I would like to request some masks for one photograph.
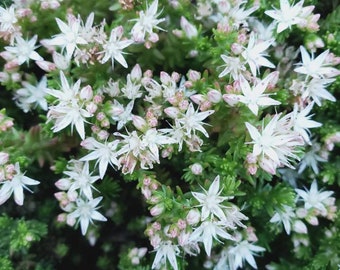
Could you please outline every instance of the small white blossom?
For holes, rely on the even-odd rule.
[[[27,112],[33,108],[35,108],[38,106],[42,109],[46,111],[48,108],[47,102],[45,96],[46,98],[47,92],[47,79],[44,75],[36,86],[32,85],[29,83],[25,81],[22,82],[23,88],[18,89],[15,93],[15,99],[18,106],[23,109],[24,112]]]
[[[252,244],[245,240],[243,240],[235,246],[230,249],[229,252],[233,257],[233,261],[232,264],[233,268],[231,269],[236,269],[239,267],[243,268],[243,262],[246,261],[254,268],[257,269],[257,266],[254,257],[255,254],[259,252],[263,252],[266,250],[262,247],[258,246]]]
[[[230,74],[234,80],[238,80],[239,77],[242,72],[246,71],[245,63],[242,61],[241,61],[240,57],[235,57],[229,56],[222,54],[221,57],[225,64],[220,67],[225,67],[223,71],[219,74],[219,78],[221,78],[225,76],[230,73]]]
[[[305,100],[310,97],[318,106],[322,106],[321,101],[325,99],[334,102],[336,101],[335,97],[329,92],[326,89],[327,86],[335,81],[335,79],[326,79],[314,78],[308,82],[304,85],[303,91],[301,97],[301,98]]]
[[[227,199],[229,198],[227,197],[219,196],[223,189],[219,190],[220,186],[220,178],[221,177],[217,176],[216,177],[210,186],[208,191],[204,190],[204,193],[194,192],[192,192],[192,194],[196,200],[201,204],[197,205],[202,207],[201,214],[201,220],[203,221],[207,219],[210,215],[218,217],[221,220],[226,219],[226,217],[222,209],[226,207],[220,204]]]
[[[294,69],[295,72],[299,73],[316,78],[328,78],[336,76],[340,74],[340,71],[335,68],[329,66],[330,64],[326,62],[327,57],[329,54],[329,50],[325,51],[315,58],[314,57],[313,52],[311,56],[310,56],[307,51],[303,46],[300,46],[300,50],[302,59],[302,63],[300,63],[301,66]]]
[[[178,267],[177,260],[176,256],[178,256],[180,252],[179,248],[175,245],[174,245],[169,241],[163,241],[155,248],[156,254],[154,261],[151,268],[154,269],[158,269],[162,266],[166,265],[166,261],[168,261],[174,270],[178,270]]]
[[[123,128],[128,122],[132,120],[132,111],[134,104],[134,100],[132,100],[128,103],[126,107],[124,109],[124,106],[116,100],[114,100],[114,104],[112,105],[111,112],[111,118],[115,121],[117,122],[117,130],[119,130]]]
[[[323,213],[327,213],[326,207],[325,207],[327,199],[333,194],[333,191],[325,191],[319,192],[316,180],[314,180],[309,191],[307,191],[299,189],[294,189],[297,193],[303,200],[305,204],[304,206],[306,210],[313,208],[315,208],[319,210]]]
[[[287,205],[283,205],[283,209],[277,210],[273,216],[270,220],[271,223],[282,223],[287,234],[289,235],[291,231],[291,224],[293,220],[296,216],[294,212],[293,208]]]
[[[33,36],[30,40],[26,41],[22,37],[17,35],[16,37],[15,35],[15,44],[12,46],[7,46],[5,47],[6,51],[10,52],[14,57],[14,61],[15,61],[20,65],[26,62],[28,63],[31,58],[31,60],[40,61],[44,59],[34,50],[39,46],[35,46],[35,45],[37,41],[37,35]]]
[[[14,177],[10,180],[6,180],[1,182],[0,184],[2,185],[0,189],[0,205],[7,201],[14,192],[14,198],[15,202],[19,205],[23,205],[24,199],[24,195],[23,190],[25,189],[29,191],[31,190],[25,185],[38,185],[40,182],[30,178],[24,175],[24,173],[21,173],[19,163],[15,163],[15,173]]]
[[[324,162],[328,161],[324,158],[318,155],[318,153],[320,150],[320,145],[317,143],[313,142],[311,145],[311,149],[308,150],[310,151],[305,152],[304,156],[302,158],[300,164],[299,162],[299,167],[298,174],[302,174],[304,170],[308,167],[310,167],[316,175],[317,174],[319,173],[318,162]]]
[[[103,51],[99,54],[104,54],[103,58],[100,63],[106,63],[110,58],[112,63],[112,68],[114,65],[114,60],[115,60],[120,63],[123,67],[127,68],[128,66],[123,54],[122,50],[127,47],[131,45],[134,41],[126,39],[120,40],[122,39],[123,31],[123,26],[119,26],[111,30],[111,32],[110,37],[108,41],[104,43],[103,47]]]
[[[275,68],[275,65],[273,64],[267,59],[264,57],[268,55],[264,53],[267,49],[273,44],[274,40],[274,39],[263,41],[259,41],[254,32],[251,32],[249,38],[248,45],[242,53],[242,55],[245,60],[248,64],[253,75],[255,77],[258,72],[260,67],[262,66],[271,68]]]
[[[18,22],[17,17],[15,13],[15,9],[14,5],[12,5],[8,8],[4,8],[0,6],[0,32],[7,32],[15,30],[15,24]]]
[[[78,222],[80,222],[81,230],[83,235],[85,235],[87,231],[89,224],[89,223],[93,223],[93,220],[102,221],[107,221],[107,219],[99,212],[96,210],[100,207],[96,206],[99,204],[103,197],[99,197],[92,200],[84,200],[80,198],[79,197],[76,201],[76,209],[68,215],[68,218],[74,219],[78,219]]]
[[[295,5],[291,7],[288,0],[280,0],[280,10],[275,9],[273,10],[269,10],[265,11],[265,14],[271,17],[278,23],[277,32],[278,33],[279,33],[292,26],[297,24],[301,22],[301,17],[300,17],[302,12],[303,0],[299,2]]]

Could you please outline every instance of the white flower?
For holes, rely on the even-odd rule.
[[[313,52],[311,56],[310,56],[307,51],[303,46],[300,46],[300,49],[302,60],[301,66],[294,69],[295,72],[303,74],[310,76],[314,78],[327,78],[336,76],[340,74],[340,71],[335,68],[327,66],[329,63],[325,62],[329,53],[329,50],[327,50],[322,53],[314,59],[314,57]]]
[[[220,241],[217,237],[219,236],[222,238],[229,240],[234,240],[232,236],[228,233],[225,231],[224,227],[221,222],[208,221],[204,221],[201,225],[194,230],[189,239],[189,241],[198,242],[203,242],[206,253],[209,257],[211,255],[211,251],[212,247],[213,239]]]
[[[313,142],[311,145],[311,149],[305,153],[300,162],[299,167],[298,174],[300,174],[308,167],[312,168],[313,172],[316,174],[318,174],[319,173],[318,162],[326,162],[327,160],[318,155],[318,153],[320,150],[320,145],[317,143]]]
[[[294,130],[295,131],[299,133],[304,139],[307,143],[311,144],[310,141],[309,136],[309,132],[308,128],[314,128],[322,126],[322,124],[313,120],[309,119],[314,115],[308,115],[312,109],[314,104],[312,101],[306,108],[305,107],[302,111],[298,112],[298,104],[295,103],[293,112],[291,112],[291,119]]]
[[[272,81],[275,76],[276,78],[276,72],[272,72],[265,78],[259,82],[252,88],[250,86],[247,80],[241,75],[239,77],[240,85],[243,95],[237,95],[240,102],[246,104],[251,111],[257,116],[258,112],[259,106],[264,106],[277,105],[281,104],[280,102],[273,99],[269,97],[269,94],[263,94],[266,89],[269,83]]]
[[[163,29],[158,26],[157,25],[165,20],[165,18],[159,19],[156,18],[161,14],[157,13],[158,5],[158,0],[155,0],[147,9],[144,13],[144,11],[140,11],[139,14],[139,19],[135,19],[133,20],[138,22],[134,25],[131,31],[133,38],[136,42],[144,42],[146,33],[147,33],[152,36],[153,32],[153,28],[155,28],[161,30]]]
[[[7,9],[6,9],[0,6],[0,32],[3,32],[12,31],[15,29],[15,25],[17,22],[17,18],[15,12],[14,5],[12,5]]]
[[[324,99],[334,102],[336,101],[335,97],[330,93],[326,90],[327,85],[334,82],[336,80],[334,79],[325,79],[313,78],[313,79],[306,83],[303,89],[303,91],[301,97],[302,99],[307,100],[305,99],[310,98],[319,106],[321,106],[321,101]]]
[[[274,41],[274,39],[263,41],[258,41],[256,37],[254,32],[251,32],[249,38],[248,45],[242,53],[242,55],[245,60],[248,64],[253,75],[255,78],[258,71],[261,66],[272,68],[275,68],[275,65],[271,63],[268,59],[264,57],[267,56],[264,52],[266,50],[271,46]]]
[[[31,60],[40,61],[44,59],[34,50],[39,46],[35,46],[35,45],[37,41],[37,35],[33,36],[30,40],[26,41],[21,36],[17,35],[16,37],[15,35],[15,44],[12,46],[7,46],[5,47],[6,51],[7,51],[14,55],[15,59],[16,62],[17,60],[18,65],[20,65],[26,62],[28,63],[31,58]]]
[[[96,206],[99,204],[103,197],[99,197],[92,200],[89,200],[85,201],[79,197],[76,201],[76,210],[69,214],[68,213],[68,218],[74,219],[78,218],[78,222],[80,222],[81,230],[83,235],[85,235],[87,231],[90,221],[92,224],[93,220],[102,221],[107,221],[107,220],[102,214],[97,211],[98,207]]]
[[[154,269],[158,269],[162,266],[166,265],[166,261],[169,261],[170,264],[173,270],[178,270],[177,260],[176,257],[180,252],[179,248],[175,245],[174,245],[169,241],[163,241],[155,248],[156,252],[156,255],[153,263],[151,268]]]
[[[66,171],[63,173],[67,175],[71,178],[70,180],[72,181],[68,189],[70,191],[68,192],[73,192],[79,189],[80,190],[80,194],[84,194],[89,200],[93,199],[92,190],[95,188],[91,185],[95,182],[100,178],[98,175],[94,176],[93,177],[89,171],[89,164],[88,162],[84,162],[82,170],[78,172],[78,171],[74,170],[70,171]]]
[[[125,107],[116,100],[114,100],[114,104],[112,105],[111,112],[111,117],[113,120],[118,122],[117,125],[117,130],[119,130],[126,125],[126,123],[132,120],[132,111],[134,104],[134,100],[132,100],[128,103],[126,107]]]
[[[297,24],[301,22],[301,18],[300,16],[302,11],[303,1],[303,0],[299,2],[295,5],[291,7],[288,0],[280,0],[280,10],[277,10],[277,9],[265,11],[265,14],[271,17],[278,22],[277,33],[279,33],[292,26]]]
[[[202,207],[201,214],[201,219],[202,221],[206,220],[209,216],[211,213],[211,215],[215,215],[217,217],[221,220],[226,219],[226,217],[222,209],[226,207],[225,206],[219,204],[221,203],[227,199],[229,198],[227,197],[219,196],[223,189],[219,190],[220,184],[220,178],[221,177],[217,176],[216,177],[210,186],[208,191],[207,192],[204,188],[204,193],[194,192],[192,192],[192,194],[195,198],[201,204],[197,205]]]
[[[246,10],[244,9],[244,5],[242,8],[241,5],[247,2],[243,1],[239,1],[237,5],[234,7],[228,12],[228,16],[232,19],[233,23],[233,25],[235,28],[239,28],[239,26],[243,24],[243,25],[247,26],[248,25],[247,20],[250,16],[248,16],[259,8],[259,5],[254,6]]]
[[[104,55],[104,56],[100,63],[106,63],[110,58],[113,66],[114,66],[114,60],[115,60],[120,63],[123,67],[127,68],[128,66],[123,54],[122,50],[127,47],[131,45],[133,42],[132,40],[121,40],[123,33],[123,26],[119,26],[113,29],[112,29],[109,40],[103,46],[103,51],[99,53]]]
[[[48,108],[47,102],[45,98],[47,94],[47,80],[46,76],[43,76],[38,84],[35,86],[25,81],[21,82],[24,88],[18,89],[15,93],[15,99],[18,106],[24,110],[24,112],[27,112],[33,108],[35,108],[39,105],[41,109],[45,110],[45,112]]]
[[[243,267],[243,261],[246,260],[253,268],[257,269],[257,266],[254,257],[254,253],[261,252],[265,251],[266,250],[262,247],[251,244],[248,241],[244,240],[243,241],[239,243],[235,246],[230,249],[229,252],[233,257],[233,269],[237,269],[239,267]]]
[[[118,140],[113,141],[111,142],[107,142],[101,143],[91,137],[89,137],[80,144],[85,148],[89,150],[92,150],[92,152],[85,156],[80,159],[80,161],[85,161],[96,160],[96,166],[99,162],[99,171],[100,177],[102,180],[104,176],[107,169],[108,164],[110,164],[113,168],[114,166],[119,167],[119,163],[117,159],[117,154],[116,150],[118,145]]]
[[[210,110],[202,112],[199,112],[195,111],[192,103],[190,103],[187,110],[185,115],[183,115],[183,117],[176,119],[176,123],[180,124],[186,132],[185,132],[187,136],[195,135],[195,131],[197,130],[201,132],[207,137],[209,137],[208,133],[207,132],[203,127],[203,120],[213,113],[214,113],[214,110]]]
[[[224,70],[219,74],[219,78],[223,77],[230,73],[232,77],[234,80],[238,80],[239,77],[242,72],[246,70],[246,68],[244,65],[244,64],[239,57],[233,57],[222,54],[221,57],[225,64],[220,67],[224,67],[225,66]]]
[[[287,205],[283,205],[283,209],[277,210],[273,216],[270,220],[271,223],[282,223],[287,234],[289,235],[291,230],[291,227],[292,219],[296,216],[294,212],[293,208]]]
[[[72,56],[78,44],[87,44],[87,41],[82,37],[81,36],[80,31],[81,29],[80,20],[70,16],[68,19],[68,24],[67,24],[58,18],[56,18],[56,21],[60,30],[61,30],[61,33],[56,35],[50,40],[45,40],[45,43],[50,46],[61,46],[63,51],[66,47],[66,55],[69,60]]]
[[[313,208],[315,208],[319,210],[323,213],[327,213],[326,207],[325,207],[327,199],[333,194],[333,191],[325,191],[319,192],[316,180],[314,180],[309,191],[305,191],[300,189],[295,189],[295,190],[299,196],[303,199],[305,204],[304,206],[306,210]]]
[[[19,205],[23,205],[24,199],[24,195],[23,190],[25,189],[29,191],[32,191],[25,185],[38,185],[40,182],[30,178],[24,175],[24,173],[21,173],[19,163],[15,163],[15,170],[16,174],[14,176],[11,180],[6,180],[1,182],[0,197],[0,205],[7,201],[14,192],[14,198],[15,202]]]

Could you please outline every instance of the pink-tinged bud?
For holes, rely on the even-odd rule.
[[[233,43],[231,46],[231,51],[236,55],[238,55],[242,53],[243,51],[243,46],[237,43]]]
[[[180,74],[176,72],[172,72],[171,77],[175,82],[178,82],[180,80],[181,76]]]
[[[53,52],[52,56],[53,60],[54,63],[59,70],[65,70],[69,67],[70,63],[70,60],[68,59],[63,55],[56,52]]]
[[[63,178],[59,180],[55,183],[55,185],[56,187],[61,190],[68,190],[70,187],[72,183],[71,179],[67,178]]]
[[[148,198],[149,200],[152,194],[151,190],[147,187],[142,187],[141,190],[141,192],[145,198],[146,199],[148,200]]]
[[[143,185],[148,186],[151,184],[151,178],[149,177],[145,177],[143,180]]]
[[[101,104],[103,101],[103,97],[99,95],[95,95],[93,98],[93,102],[95,102],[97,104]]]
[[[247,240],[253,242],[259,241],[258,240],[258,239],[255,233],[255,231],[253,227],[247,227],[246,232],[247,230]]]
[[[163,71],[161,71],[160,74],[160,79],[162,83],[163,84],[168,85],[172,83],[172,79],[170,75],[167,73]]]
[[[191,234],[189,233],[184,232],[186,231],[181,231],[181,232],[178,237],[178,244],[181,246],[185,246],[189,243],[189,239]]]
[[[277,174],[276,173],[277,164],[275,164],[275,162],[269,159],[267,159],[263,158],[260,162],[259,164],[262,169],[269,173],[273,175]]]
[[[179,230],[177,226],[175,225],[171,225],[168,231],[168,235],[170,238],[174,238],[178,237],[179,234]]]
[[[5,62],[8,62],[14,59],[14,58],[13,54],[7,51],[2,51],[1,53],[0,51],[0,56],[5,60],[7,61]]]
[[[141,80],[142,76],[142,71],[139,64],[136,64],[131,71],[131,78],[133,81],[137,81]]]
[[[146,41],[144,44],[144,45],[146,49],[150,49],[152,47],[152,43],[150,41]]]
[[[132,117],[133,125],[139,130],[143,132],[143,131],[147,131],[145,130],[149,128],[148,127],[147,123],[144,119],[144,118],[141,117],[136,115],[132,115]]]
[[[93,91],[91,86],[90,85],[86,85],[88,86],[83,87],[80,92],[80,98],[83,100],[87,100],[87,101],[92,99],[93,95]]]
[[[59,201],[61,201],[68,198],[67,197],[67,196],[65,192],[56,192],[58,193],[54,193],[55,198]]]
[[[189,57],[194,58],[198,56],[198,51],[196,50],[190,50],[188,54]]]
[[[75,191],[69,191],[67,192],[67,196],[69,200],[69,201],[73,202],[77,200],[78,196],[78,193]]]
[[[257,171],[258,168],[256,164],[249,164],[247,170],[250,175],[255,175]]]
[[[200,105],[202,102],[206,100],[206,97],[204,95],[200,94],[194,94],[196,95],[191,95],[190,98],[195,104]]]
[[[0,82],[7,82],[10,78],[9,74],[6,72],[0,72]]]
[[[189,70],[187,74],[188,77],[190,81],[195,82],[201,79],[201,73],[197,71],[193,70]]]
[[[306,217],[308,213],[308,211],[304,208],[298,208],[296,211],[296,213],[297,217],[301,219]]]
[[[64,213],[60,214],[57,216],[57,222],[60,223],[65,223],[67,218],[67,215]]]
[[[132,257],[131,260],[132,265],[139,265],[140,263],[140,259],[137,257]]]
[[[148,201],[149,201],[150,204],[156,204],[160,202],[162,198],[162,196],[158,195],[154,195],[150,197]]]
[[[280,72],[276,71],[271,73],[268,75],[269,82],[267,88],[267,89],[272,90],[270,89],[274,89],[274,88],[277,83],[279,79],[279,73]]]
[[[21,74],[16,72],[11,74],[11,78],[13,82],[17,82],[21,81]]]
[[[307,231],[307,226],[300,220],[296,220],[293,224],[293,231],[294,231],[301,234],[307,234],[308,230]]]
[[[189,104],[188,100],[183,100],[179,102],[178,106],[181,111],[183,111],[187,110],[187,109],[189,105]]]
[[[157,33],[151,33],[148,38],[149,41],[153,43],[155,43],[159,41],[159,37]]]
[[[106,130],[102,130],[97,134],[99,139],[104,141],[104,140],[108,139],[109,135],[109,134]]]
[[[318,218],[315,216],[309,216],[307,217],[306,218],[307,222],[310,224],[314,226],[317,226],[319,223]]]
[[[17,68],[19,65],[17,61],[15,60],[11,60],[13,61],[7,62],[4,66],[5,70],[10,71]]]
[[[212,106],[211,102],[207,100],[203,101],[200,105],[200,109],[201,111],[205,111],[209,110]]]
[[[232,94],[224,94],[223,96],[223,100],[230,106],[232,107],[236,105],[236,104],[240,102],[239,101],[240,99],[238,95]]]
[[[173,35],[174,35],[179,38],[182,38],[184,33],[183,31],[177,29],[173,29],[175,30],[172,30]]]
[[[67,215],[67,217],[66,221],[67,225],[71,226],[72,227],[75,225],[76,221],[76,219],[69,215]]]
[[[195,175],[201,175],[203,171],[203,169],[202,165],[198,163],[194,163],[191,167],[191,172]]]
[[[123,113],[124,113],[124,108],[119,106],[113,105],[112,104],[110,112],[112,115],[113,116],[117,116]]]
[[[88,138],[84,140],[80,143],[80,147],[81,146],[86,149],[91,150],[95,149],[94,144],[95,140],[92,138]]]
[[[156,231],[162,230],[161,229],[161,224],[159,222],[156,222],[152,223],[152,228]]]
[[[144,75],[144,77],[148,78],[152,78],[153,74],[152,70],[146,70],[143,75]]]
[[[247,41],[247,35],[244,33],[240,33],[238,36],[238,43],[243,44]]]
[[[48,61],[42,60],[38,61],[35,61],[36,64],[43,70],[47,72],[54,71],[56,69],[56,65],[53,63]]]
[[[200,220],[200,214],[199,210],[195,209],[191,209],[188,213],[186,217],[186,220],[189,225],[193,225],[197,224]]]
[[[97,111],[98,107],[95,103],[92,102],[86,105],[86,110],[91,114],[93,114]]]
[[[162,240],[161,239],[159,235],[157,234],[150,237],[150,244],[155,248],[159,246]]]
[[[0,152],[0,165],[3,165],[7,163],[9,159],[9,154],[5,152]]]
[[[184,87],[187,88],[192,88],[193,87],[193,83],[190,81],[185,81],[184,83]]]
[[[222,99],[222,94],[217,90],[213,89],[209,91],[207,95],[209,101],[213,103],[219,103]]]
[[[165,208],[163,204],[158,204],[154,206],[150,209],[150,214],[153,216],[158,216],[163,213],[163,212]]]
[[[198,35],[198,31],[197,29],[193,24],[189,23],[189,22],[185,17],[181,16],[180,23],[180,25],[182,29],[189,40],[190,39],[194,38]]]
[[[151,190],[157,190],[158,189],[158,185],[157,182],[153,182],[153,184],[152,182],[150,186]]]
[[[248,164],[252,164],[257,162],[257,156],[256,156],[252,153],[248,153],[246,159],[246,160]]]
[[[110,126],[110,123],[108,119],[105,119],[101,121],[100,126],[104,128],[106,128]]]
[[[173,119],[177,118],[177,116],[178,118],[180,114],[180,110],[178,108],[174,107],[168,107],[164,109],[164,111],[166,114],[168,116]]]
[[[96,116],[96,119],[99,121],[103,121],[106,117],[104,113],[103,112],[99,112]]]
[[[7,175],[13,175],[16,171],[15,166],[13,164],[9,164],[5,166],[5,171]]]
[[[17,10],[16,13],[19,18],[27,17],[31,15],[32,15],[32,10],[28,8],[21,8]]]
[[[186,228],[187,224],[185,220],[181,219],[180,218],[177,222],[177,225],[180,230],[184,230]]]

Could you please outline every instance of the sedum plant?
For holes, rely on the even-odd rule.
[[[75,267],[99,269],[273,269],[339,269],[340,218],[337,213],[340,178],[339,171],[340,113],[336,101],[339,96],[339,7],[337,1],[326,2],[311,1],[174,0],[135,1],[131,0],[86,2],[75,0],[1,1],[0,10],[1,65],[0,78],[0,206],[3,212],[0,222],[1,232],[0,269],[57,269]]]

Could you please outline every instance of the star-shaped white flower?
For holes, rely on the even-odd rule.
[[[30,178],[24,175],[24,173],[21,173],[19,163],[15,163],[15,171],[16,173],[12,179],[1,182],[0,197],[0,205],[7,201],[14,192],[14,199],[17,205],[23,205],[24,199],[24,195],[23,190],[25,189],[32,192],[26,185],[38,185],[40,182]]]
[[[261,66],[272,68],[275,68],[275,65],[271,63],[268,59],[264,58],[268,55],[264,52],[273,44],[274,40],[274,39],[263,41],[259,41],[256,37],[254,32],[251,32],[249,38],[248,45],[242,53],[242,56],[248,64],[253,75],[255,78],[258,71]]]
[[[328,78],[336,76],[340,74],[340,71],[337,69],[329,66],[329,63],[326,62],[327,57],[329,53],[329,49],[325,51],[315,58],[314,57],[313,52],[311,56],[310,56],[307,51],[303,46],[300,46],[300,50],[302,59],[302,63],[300,63],[301,66],[294,69],[295,72],[303,74],[310,76],[314,78]]]
[[[180,124],[185,131],[186,131],[186,135],[190,137],[193,133],[194,136],[196,130],[202,132],[206,137],[210,137],[209,136],[207,132],[203,127],[204,123],[203,120],[213,113],[214,113],[214,110],[209,110],[202,112],[196,112],[192,103],[190,103],[187,110],[185,115],[183,115],[183,117],[176,119],[176,123]]]
[[[2,32],[13,31],[15,28],[15,24],[16,24],[18,20],[16,15],[15,12],[15,8],[13,3],[9,8],[4,8],[0,6],[0,31]]]
[[[76,201],[76,209],[72,213],[68,214],[68,217],[72,219],[77,219],[78,217],[78,222],[80,222],[81,230],[83,235],[85,235],[87,231],[89,224],[89,223],[93,223],[93,220],[102,221],[107,221],[107,219],[99,212],[96,210],[100,207],[96,206],[99,204],[103,197],[99,197],[92,200],[86,200],[86,201],[80,198],[79,197]]]
[[[305,100],[310,97],[318,106],[322,106],[321,102],[325,99],[334,102],[336,101],[335,97],[329,92],[326,89],[327,86],[335,81],[335,79],[325,79],[313,78],[313,79],[306,83],[302,93],[301,98]]]
[[[280,102],[273,99],[269,97],[269,94],[263,94],[266,89],[268,85],[273,79],[276,75],[276,72],[272,72],[274,73],[271,73],[265,78],[261,81],[256,84],[252,89],[247,81],[241,74],[239,78],[240,84],[240,85],[243,95],[238,95],[239,101],[242,103],[246,104],[251,111],[256,115],[258,114],[259,106],[264,106],[277,105],[281,104]]]
[[[291,224],[294,217],[296,216],[293,210],[293,208],[287,205],[283,205],[283,209],[277,210],[273,216],[270,220],[271,223],[282,223],[287,234],[289,235],[291,230]]]
[[[220,178],[221,177],[217,176],[216,177],[210,186],[208,191],[207,192],[204,188],[204,193],[194,192],[192,192],[192,194],[195,198],[201,204],[197,205],[202,207],[201,214],[201,220],[203,221],[207,219],[210,215],[215,216],[222,220],[226,219],[225,213],[224,213],[222,209],[226,207],[222,205],[219,204],[221,203],[227,199],[229,198],[227,197],[219,196],[223,189],[219,190],[220,186]]]
[[[257,269],[257,266],[254,257],[255,253],[260,252],[264,252],[265,250],[263,247],[257,246],[250,243],[246,240],[243,240],[235,246],[230,249],[229,252],[234,257],[233,264],[233,269],[237,269],[239,267],[243,268],[243,261],[247,261],[253,268]]]
[[[31,60],[40,61],[44,59],[34,50],[39,46],[35,46],[35,45],[37,41],[37,35],[33,36],[30,40],[26,41],[21,36],[17,35],[16,37],[15,35],[15,44],[12,46],[7,46],[5,47],[6,51],[10,52],[14,57],[14,61],[15,61],[20,65],[26,62],[28,63],[31,58]]]
[[[304,206],[306,210],[313,208],[315,208],[319,210],[323,213],[327,213],[327,210],[325,206],[325,202],[333,193],[333,191],[324,191],[320,192],[318,189],[317,182],[318,181],[314,180],[309,191],[307,191],[299,189],[295,189],[295,190],[299,196],[303,199],[305,204]]]
[[[81,27],[80,20],[75,18],[69,18],[68,20],[68,24],[67,24],[58,18],[56,18],[56,21],[60,30],[61,30],[61,33],[56,35],[50,40],[45,40],[45,43],[50,46],[59,46],[63,49],[62,50],[66,49],[66,57],[70,60],[78,44],[87,44],[87,41],[80,35]]]
[[[246,68],[244,65],[244,64],[239,57],[235,57],[229,56],[222,54],[221,57],[225,64],[220,67],[225,67],[223,71],[219,74],[219,78],[221,78],[229,74],[230,72],[230,74],[234,80],[238,80],[240,74],[246,70]]]
[[[269,10],[265,11],[265,14],[271,17],[278,23],[277,32],[278,33],[279,33],[292,26],[297,24],[302,21],[301,20],[301,16],[300,18],[302,12],[303,0],[299,2],[295,5],[291,6],[290,5],[288,0],[280,0],[280,10],[275,9],[273,10]]]
[[[106,63],[110,58],[112,62],[112,66],[114,66],[114,60],[115,60],[120,63],[123,67],[127,68],[128,66],[123,54],[122,50],[127,47],[131,45],[134,41],[126,39],[121,40],[123,33],[123,26],[119,26],[113,29],[112,29],[109,40],[103,45],[103,51],[99,54],[104,54],[103,58],[100,63]]]
[[[85,148],[89,150],[92,150],[92,152],[85,156],[80,159],[80,161],[85,161],[96,160],[96,165],[99,164],[99,175],[102,180],[104,176],[107,169],[108,164],[110,164],[113,168],[114,166],[118,167],[120,166],[118,161],[117,158],[117,152],[118,142],[120,141],[117,140],[110,142],[107,141],[103,143],[98,142],[97,140],[91,137],[89,137],[80,144]]]
[[[213,242],[213,239],[219,241],[218,236],[225,239],[234,241],[234,239],[230,234],[226,232],[225,227],[221,222],[210,221],[208,220],[209,221],[204,221],[200,226],[195,229],[189,238],[189,241],[198,242],[203,242],[206,253],[209,257],[211,255],[211,251]]]
[[[173,270],[178,270],[177,258],[176,257],[180,252],[178,246],[174,245],[169,241],[163,241],[155,248],[156,254],[154,261],[151,268],[154,269],[160,269],[160,267],[166,265],[166,261],[169,261],[170,264]]]

